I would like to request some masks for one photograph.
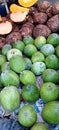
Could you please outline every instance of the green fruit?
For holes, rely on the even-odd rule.
[[[40,122],[35,124],[34,124],[30,130],[49,130],[49,127],[48,129],[47,125],[44,124]]]
[[[47,103],[44,107],[42,111],[42,116],[45,121],[51,124],[59,124],[59,102],[57,101],[54,101]]]
[[[46,66],[44,62],[37,62],[33,63],[31,68],[32,72],[36,75],[41,75],[44,71],[46,68]]]
[[[43,100],[47,102],[56,100],[58,97],[59,92],[58,94],[58,88],[55,84],[51,82],[46,82],[48,83],[43,83],[40,89],[40,96]]]
[[[18,108],[20,103],[20,93],[16,87],[14,86],[11,86],[3,88],[0,94],[1,106],[2,104],[3,108],[9,111],[12,111]]]
[[[42,46],[46,44],[46,38],[42,36],[38,36],[35,40],[34,43],[36,47],[40,50]]]
[[[31,44],[29,44],[25,46],[24,50],[24,54],[29,57],[31,57],[36,51],[37,53],[37,50],[35,46]]]
[[[2,72],[1,75],[1,82],[4,86],[15,85],[13,86],[18,86],[19,84],[19,77],[18,76],[14,71],[10,70],[6,70]]]
[[[25,45],[32,44],[34,43],[34,39],[30,36],[25,36],[23,39],[23,43],[24,41]]]
[[[2,53],[3,55],[7,55],[7,52],[13,47],[9,44],[5,44],[7,45],[4,45],[2,49]]]
[[[25,68],[25,63],[24,58],[18,55],[17,55],[13,57],[9,60],[10,66],[10,68],[14,71],[18,73],[22,72]]]
[[[49,35],[47,39],[47,43],[54,45],[54,46],[59,45],[59,35],[57,33],[53,33]]]
[[[22,53],[24,49],[24,46],[25,48],[24,42],[19,40],[20,41],[18,41],[13,44],[13,48],[15,48],[21,51]]]
[[[34,85],[29,84],[25,86],[24,86],[22,90],[22,96],[25,101],[31,102],[35,102],[39,97],[39,93],[38,88]],[[35,96],[34,97],[34,95],[35,95]]]
[[[6,61],[6,57],[4,55],[0,55],[0,66],[2,66]]]
[[[24,126],[29,127],[33,125],[36,121],[37,117],[37,115],[33,107],[29,105],[24,105],[26,106],[23,106],[20,110],[18,114],[18,120],[20,123],[21,124]]]
[[[57,56],[52,54],[53,55],[49,55],[45,60],[46,66],[49,68],[54,69],[58,69],[59,67],[59,60]]]
[[[52,47],[54,46],[50,44],[46,44],[44,45],[43,45],[40,51],[46,56],[47,56],[54,53],[55,51],[54,47]]]
[[[59,44],[56,48],[56,54],[59,58]]]
[[[21,83],[25,84],[23,85],[32,84],[36,84],[36,78],[34,74],[30,71],[28,70],[24,70],[22,73],[21,71],[20,78]]]
[[[0,92],[3,87],[1,81],[1,74],[0,77]]]
[[[30,70],[32,65],[32,63],[30,59],[28,58],[24,58],[25,64],[25,69]]]
[[[9,62],[5,62],[1,67],[1,70],[2,72],[6,70],[10,70],[10,67]]]
[[[9,50],[7,54],[7,59],[9,60],[13,57],[17,55],[22,56],[22,52],[20,50],[16,49],[12,48],[14,49]]]
[[[46,82],[50,82],[57,83],[59,78],[59,75],[57,71],[53,69],[47,69],[43,72],[42,77],[43,81]]]
[[[32,55],[31,59],[33,63],[36,62],[41,62],[45,60],[44,55],[40,52],[38,51]]]

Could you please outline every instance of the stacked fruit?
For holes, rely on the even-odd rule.
[[[51,124],[58,124],[59,122],[59,100],[58,102],[59,94],[58,86],[59,76],[58,70],[59,68],[59,35],[55,33],[51,33],[47,39],[43,36],[39,36],[34,39],[33,37],[29,36],[29,35],[23,38],[23,40],[19,40],[11,45],[9,44],[4,45],[0,53],[0,90],[1,88],[0,97],[0,102],[3,108],[7,111],[12,112],[18,108],[19,108],[21,102],[21,98],[22,98],[29,103],[33,104],[34,103],[40,98],[47,103],[46,104],[42,111],[42,116],[45,121]],[[37,119],[37,115],[32,105],[25,105],[19,110],[18,115],[18,121],[24,126],[29,127],[34,126],[30,129],[33,130],[38,128],[39,129],[43,129],[48,130],[49,128],[43,124],[41,123],[33,124],[36,123]],[[37,84],[37,77],[41,75],[43,82],[42,84],[41,82],[39,87]],[[20,94],[19,88],[23,89],[22,90]]]
[[[22,38],[28,35],[33,36],[35,38],[39,36],[43,36],[47,38],[50,35],[48,34],[55,33],[59,33],[59,2],[55,2],[55,3],[51,5],[52,4],[48,1],[39,2],[39,0],[37,3],[37,0],[18,0],[18,4],[11,4],[9,7],[9,13],[10,11],[9,15],[6,15],[6,17],[0,17],[0,50],[5,44],[9,43],[7,44],[14,44],[12,43],[18,40],[22,40]],[[12,0],[11,1],[12,3]]]
[[[18,113],[17,114],[17,121],[23,126],[28,128],[32,130],[49,130],[48,125],[38,122],[37,124],[37,114],[32,105],[40,98],[45,102],[45,106],[43,108],[41,113],[43,120],[50,124],[59,124],[59,91],[58,87],[59,77],[59,34],[57,34],[59,30],[59,2],[57,2],[52,5],[48,2],[47,1],[41,2],[41,3],[36,0],[22,0],[17,0],[20,5],[12,4],[10,7],[10,12],[9,16],[6,16],[6,18],[1,18],[0,21],[0,72],[0,103],[4,109],[8,112],[13,112],[18,109],[19,109]],[[26,103],[27,101],[28,105],[25,105],[21,108],[20,106],[22,98]],[[37,82],[38,77],[41,77],[42,82],[40,81],[39,80],[40,83]],[[10,129],[12,129],[13,125],[12,125]],[[17,124],[17,125],[19,129],[19,125]],[[30,6],[35,5],[32,7]]]

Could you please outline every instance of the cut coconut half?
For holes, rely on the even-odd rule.
[[[24,11],[26,12],[22,12],[12,13],[11,12],[10,17],[13,22],[20,22],[24,21],[28,13],[28,11]]]
[[[4,35],[10,33],[12,30],[12,26],[11,22],[8,21],[0,23],[0,35]]]

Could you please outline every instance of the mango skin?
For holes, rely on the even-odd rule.
[[[13,111],[19,107],[20,101],[20,93],[16,87],[14,86],[8,86],[10,87],[6,86],[8,87],[3,88],[0,94],[0,98],[1,104],[5,110],[9,111]]]
[[[10,70],[6,70],[2,72],[1,75],[1,82],[3,86],[11,86],[9,85],[18,86],[19,84],[19,77],[18,76],[14,71]]]
[[[53,102],[48,102],[44,107],[42,111],[42,116],[44,120],[50,124],[59,124],[59,101],[51,101]]]

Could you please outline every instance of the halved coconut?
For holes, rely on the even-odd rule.
[[[24,11],[26,12],[22,12],[12,13],[11,12],[10,17],[13,22],[20,22],[24,21],[28,13],[28,11]]]
[[[0,35],[4,35],[10,33],[12,30],[12,26],[11,22],[7,21],[5,22],[1,22],[0,25]]]

